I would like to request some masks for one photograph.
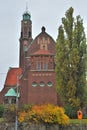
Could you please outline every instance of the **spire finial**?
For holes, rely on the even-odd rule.
[[[28,1],[26,1],[26,11],[28,14]]]

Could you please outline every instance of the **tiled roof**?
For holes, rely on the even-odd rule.
[[[55,54],[48,52],[50,51],[43,49],[41,49],[37,51],[36,52],[31,54],[32,55],[53,55]]]
[[[10,68],[7,74],[7,76],[5,82],[5,86],[15,86],[17,83],[17,76],[20,76],[22,73],[22,69],[20,68]],[[18,82],[19,84],[19,79]]]

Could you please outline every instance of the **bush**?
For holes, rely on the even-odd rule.
[[[56,123],[54,124],[64,125],[68,124],[69,119],[67,115],[65,113],[64,109],[61,107],[56,106],[49,104],[45,105],[42,105],[38,106],[34,105],[36,106],[32,106],[32,109],[26,112],[27,111],[23,111],[19,112],[19,119],[18,117],[19,122],[27,122],[42,123],[48,124],[52,124]]]
[[[31,110],[33,105],[29,104],[24,104],[23,106],[23,104],[19,106],[18,109],[20,111],[26,111],[26,112],[30,110]]]
[[[14,104],[10,105],[6,108],[4,115],[5,120],[8,122],[15,122],[15,118],[17,113],[16,106],[17,105],[12,105]]]
[[[4,109],[4,105],[0,105],[0,118],[3,117]]]

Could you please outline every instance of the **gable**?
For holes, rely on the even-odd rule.
[[[56,47],[54,46],[56,46],[55,42],[51,36],[44,31],[43,32],[43,28],[42,31],[33,41],[30,47],[29,46],[28,55],[31,55],[29,54],[34,53],[38,51],[39,50],[43,50],[43,49],[49,52],[50,53],[51,53],[55,54],[56,52]]]

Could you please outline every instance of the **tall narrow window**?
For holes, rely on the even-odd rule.
[[[29,39],[31,36],[31,32],[29,30]]]
[[[41,63],[39,61],[38,64],[37,69],[40,70],[41,70]]]
[[[27,27],[25,25],[23,32],[23,36],[26,37],[28,36],[27,29]]]
[[[41,71],[43,68],[43,62],[41,62]]]
[[[45,62],[43,65],[43,69],[46,70],[47,70],[47,64]]]

